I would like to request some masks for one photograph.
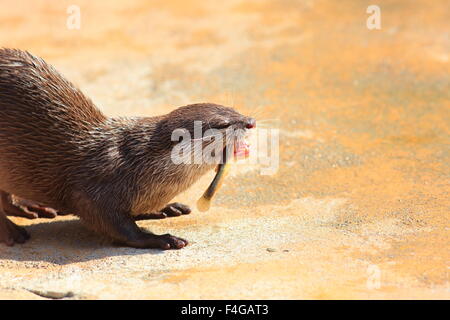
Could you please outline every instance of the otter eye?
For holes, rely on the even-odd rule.
[[[224,129],[230,126],[232,124],[227,120],[223,120],[219,122],[215,125],[216,130],[217,129]]]

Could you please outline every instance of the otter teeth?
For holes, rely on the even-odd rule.
[[[234,145],[234,153],[235,159],[244,159],[248,157],[249,157],[250,151],[250,146],[248,142],[244,139],[238,141],[236,141]]]

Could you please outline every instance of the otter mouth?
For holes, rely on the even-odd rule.
[[[254,128],[254,124],[250,127],[245,128],[247,129],[241,130],[240,130],[238,134],[235,136],[233,150],[233,155],[235,160],[245,159],[249,157],[250,155],[250,144],[248,140],[250,136],[250,134],[249,129]]]
[[[235,143],[234,144],[234,151],[233,153],[235,160],[244,159],[248,158],[250,155],[250,145],[247,140],[247,137],[245,137],[241,139],[236,139]]]
[[[249,130],[256,127],[256,121],[252,118],[248,118],[245,124],[245,129],[238,134],[237,135],[234,142],[234,148],[233,152],[235,160],[244,159],[248,158],[250,155],[250,144],[248,140],[250,134]]]
[[[256,128],[256,121],[252,118],[247,118],[243,124],[238,127],[240,128],[233,128],[230,124],[225,130],[231,129],[233,133],[231,134],[232,138],[232,145],[226,144],[223,150],[223,154],[222,163],[225,163],[232,154],[235,161],[248,158],[250,155],[250,144],[248,140],[250,136],[250,129]]]

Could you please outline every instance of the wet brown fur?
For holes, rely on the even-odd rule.
[[[146,118],[108,118],[77,88],[43,60],[27,52],[11,49],[0,49],[0,190],[24,198],[36,201],[59,210],[76,214],[92,229],[119,242],[136,247],[159,247],[165,249],[176,247],[178,242],[167,235],[159,236],[139,230],[131,216],[160,210],[176,195],[190,186],[213,166],[209,164],[175,165],[169,157],[172,147],[171,134],[177,128],[185,128],[192,132],[194,120],[203,121],[206,127],[223,127],[223,122],[244,127],[247,118],[229,108],[213,104],[198,104],[181,107],[166,115]]]

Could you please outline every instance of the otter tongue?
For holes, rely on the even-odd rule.
[[[243,159],[249,157],[250,152],[249,145],[246,141],[238,141],[235,143],[234,150],[234,155],[235,159]]]

